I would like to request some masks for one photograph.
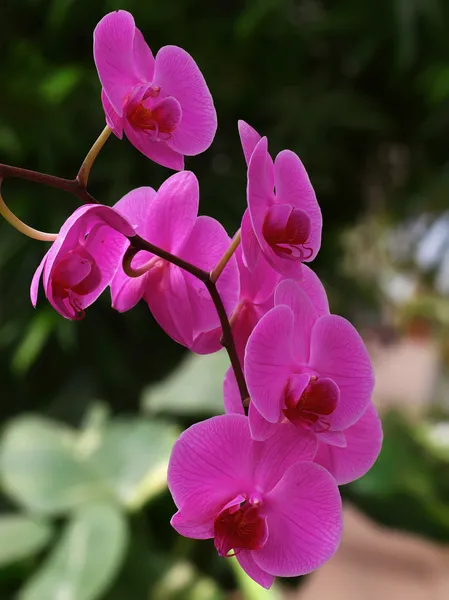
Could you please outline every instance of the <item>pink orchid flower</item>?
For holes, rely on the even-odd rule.
[[[242,243],[244,260],[250,270],[254,269],[261,252],[274,269],[286,277],[300,279],[301,275],[301,263],[312,261],[318,252],[321,242],[322,216],[314,191],[302,162],[296,154],[288,150],[284,150],[277,155],[274,164],[267,148],[267,137],[261,138],[255,130],[243,121],[239,121],[239,131],[244,153],[248,166],[248,177],[247,192],[248,208],[242,220]]]
[[[374,380],[370,359],[362,340],[352,325],[341,317],[329,314],[319,315],[305,292],[292,280],[280,282],[275,293],[275,307],[260,320],[248,340],[245,356],[245,375],[251,399],[249,419],[252,434],[255,439],[265,440],[288,423],[297,429],[298,439],[309,437],[315,439],[319,454],[318,459],[336,478],[338,483],[346,483],[364,474],[374,463],[380,450],[382,438],[381,425],[374,408],[370,403]],[[235,392],[232,383],[227,382],[228,406],[236,407]]]
[[[170,522],[179,534],[196,539],[214,538],[215,546],[220,556],[236,556],[241,566],[252,579],[267,589],[271,586],[275,576],[299,576],[310,572],[324,564],[335,552],[340,541],[342,525],[341,500],[335,481],[325,469],[310,461],[315,449],[305,437],[301,446],[290,430],[273,435],[267,442],[256,442],[251,439],[247,418],[241,415],[222,415],[193,425],[180,436],[173,449],[168,470],[168,484],[178,510]]]
[[[42,274],[45,294],[52,306],[63,316],[68,319],[80,319],[84,317],[84,309],[92,304],[110,283],[121,261],[124,249],[129,244],[125,236],[132,236],[136,233],[131,226],[120,214],[110,207],[93,204],[80,207],[69,217],[62,227],[57,238],[42,260],[33,277],[30,292],[32,304],[36,307],[39,284]]]
[[[164,46],[154,58],[131,14],[122,9],[108,14],[99,22],[94,32],[94,58],[102,87],[102,101],[108,125],[121,140],[124,131],[131,143],[147,157],[164,166],[178,171],[184,168],[184,155],[196,155],[206,150],[212,143],[217,127],[216,111],[205,80],[192,57],[184,50],[175,46]]]
[[[274,292],[282,276],[271,268],[262,256],[252,272],[244,264],[240,247],[236,252],[236,256],[240,275],[240,297],[239,302],[231,317],[232,329],[238,355],[242,365],[244,365],[244,355],[247,342],[256,325],[265,314],[274,307]],[[318,314],[322,315],[330,313],[327,296],[323,286],[318,276],[308,266],[304,265],[302,279],[297,282],[313,303]],[[231,413],[244,414],[240,395],[232,368],[226,372],[224,383],[224,401],[226,412]]]
[[[138,188],[125,195],[115,206],[116,210],[131,222],[140,236],[159,247],[207,271],[212,269],[227,249],[231,240],[220,223],[207,216],[198,216],[199,194],[198,180],[192,172],[184,171],[172,176],[165,181],[157,192],[149,187]],[[129,278],[120,266],[111,284],[112,306],[120,312],[128,311],[143,297],[157,322],[175,341],[189,348],[193,346],[197,336],[203,332],[215,329],[220,325],[216,310],[205,285],[191,274],[149,252],[141,251],[133,258],[132,267],[137,268],[147,264],[147,270],[141,277]],[[238,271],[235,258],[231,258],[218,281],[217,288],[223,301],[227,314],[231,314],[238,300],[239,292]]]

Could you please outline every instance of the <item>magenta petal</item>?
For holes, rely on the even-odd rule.
[[[176,253],[191,233],[197,219],[199,200],[199,187],[197,177],[190,171],[182,171],[171,176],[161,185],[152,203],[146,221],[143,237],[153,243],[168,251]]]
[[[252,154],[261,137],[258,132],[243,120],[238,120],[238,129],[243,151],[247,165],[248,165]]]
[[[284,305],[289,307],[293,313],[294,317],[293,346],[293,350],[295,358],[298,362],[307,362],[309,358],[312,328],[318,317],[314,307],[310,299],[302,289],[299,284],[292,280],[283,280],[278,285],[275,292],[275,306]]]
[[[243,216],[241,226],[241,238],[242,256],[244,264],[247,267],[249,271],[253,271],[256,267],[260,258],[261,250],[258,240],[254,232],[248,208],[246,209]]]
[[[192,57],[184,50],[175,46],[165,46],[159,50],[156,56],[153,84],[160,86],[162,94],[166,96],[172,96],[178,100],[182,109],[182,121],[172,134],[167,143],[172,149],[185,155],[196,155],[206,150],[212,143],[217,127],[217,118],[212,97],[202,74]]]
[[[175,503],[187,521],[203,524],[210,518],[215,518],[228,502],[246,490],[251,480],[250,456],[252,443],[249,433],[247,418],[241,415],[223,415],[195,424],[185,431],[174,445],[168,468],[168,484]]]
[[[302,278],[297,283],[310,299],[315,310],[319,317],[329,313],[329,306],[326,292],[320,279],[311,268],[306,265],[302,265]]]
[[[181,535],[195,539],[209,539],[214,537],[214,521],[213,516],[209,517],[205,522],[199,523],[194,520],[189,520],[184,517],[182,511],[178,511],[171,519],[170,523],[175,530]]]
[[[289,150],[284,150],[277,155],[274,168],[276,193],[277,202],[291,205],[306,212],[310,219],[311,227],[307,245],[312,249],[313,253],[306,261],[311,261],[316,256],[321,244],[322,218],[321,211],[319,206],[312,186],[306,171],[298,156]]]
[[[279,427],[283,427],[284,424],[280,423],[272,423],[266,420],[259,412],[256,408],[253,402],[250,403],[248,414],[251,436],[256,441],[260,441],[262,442],[270,438],[276,432]]]
[[[159,265],[155,265],[147,274],[147,284],[144,297],[155,319],[168,335],[177,342],[187,347],[191,347],[193,340],[193,333],[192,318],[189,295],[184,275],[181,269],[173,265],[165,264],[161,261]]]
[[[231,241],[223,226],[216,220],[206,216],[200,216],[196,221],[182,247],[178,251],[181,258],[208,272],[213,269],[230,245]],[[219,320],[217,312],[206,286],[197,278],[190,274],[186,273],[186,281],[188,285],[193,321],[194,331],[209,331],[219,326]],[[217,281],[216,286],[223,302],[226,311],[229,316],[236,306],[239,296],[239,277],[236,259],[232,257]]]
[[[223,348],[220,341],[221,339],[222,332],[220,327],[209,331],[199,333],[194,335],[194,339],[192,344],[189,349],[193,352],[201,355],[214,353]]]
[[[108,126],[116,136],[121,140],[123,136],[123,131],[122,118],[117,114],[112,105],[108,99],[103,89],[102,88],[101,95],[101,99],[106,118],[106,122]]]
[[[112,307],[119,312],[126,312],[135,306],[143,296],[147,285],[147,279],[146,274],[140,277],[134,278],[127,276],[121,267],[117,271],[111,283],[111,287]],[[152,254],[142,251],[137,254],[132,261],[132,267],[137,268],[145,264],[151,259]]]
[[[250,578],[266,589],[270,589],[274,581],[274,576],[269,574],[264,571],[257,565],[252,557],[252,551],[246,550],[241,550],[237,553],[236,557],[240,565]]]
[[[247,195],[249,212],[254,232],[257,239],[263,251],[267,245],[263,235],[263,226],[266,215],[270,207],[274,201],[274,194],[273,189],[267,177],[267,164],[270,158],[268,153],[267,138],[263,137],[257,145],[252,154],[248,169],[248,176]]]
[[[336,431],[328,430],[326,431],[320,431],[316,432],[317,439],[321,443],[340,448],[346,448],[347,444],[345,434],[341,431]]]
[[[144,37],[139,29],[135,27],[133,48],[134,58],[134,68],[136,74],[142,82],[150,82],[153,80],[155,60],[150,49],[145,41]]]
[[[154,200],[156,193],[154,189],[150,187],[141,187],[133,190],[121,198],[113,207],[130,222],[135,230],[140,235],[145,235],[145,227],[148,220],[148,216],[151,204]]]
[[[285,385],[294,367],[294,362],[292,345],[294,317],[292,311],[286,306],[278,306],[269,311],[257,324],[248,341],[245,354],[245,373],[247,384],[251,399],[260,413],[270,422],[275,423],[281,419],[281,411],[283,407]]]
[[[227,371],[223,383],[223,388],[224,406],[226,414],[239,414],[244,415],[244,410],[239,390],[233,369],[230,367]]]
[[[326,470],[311,462],[300,462],[291,466],[270,494],[265,497],[265,502],[269,534],[267,542],[261,550],[254,551],[252,555],[257,565],[265,571],[274,575],[287,577],[304,575],[320,567],[333,556],[337,549],[341,538],[342,526],[342,510],[340,494],[333,478]]]
[[[117,114],[121,117],[126,97],[135,85],[139,83],[139,79],[135,72],[134,60],[134,48],[135,26],[134,20],[131,14],[123,10],[119,10],[108,14],[99,22],[94,31],[94,58],[100,80],[107,96]]]
[[[364,412],[370,400],[374,385],[374,376],[369,356],[362,339],[354,327],[344,318],[333,315],[326,315],[317,320],[313,328],[311,339],[310,367],[314,369],[321,377],[329,377],[337,384],[340,390],[340,401],[335,411],[332,415],[331,428],[337,430],[343,430],[356,422]]]
[[[258,489],[262,490],[264,494],[273,489],[291,466],[303,461],[311,461],[315,457],[317,449],[317,442],[315,436],[309,431],[299,429],[288,422],[274,425],[275,431],[266,442],[254,442],[252,448],[252,463],[254,467],[254,482]]]
[[[246,298],[257,304],[263,303],[272,297],[276,286],[279,281],[280,277],[279,273],[270,266],[262,256],[252,272],[244,264],[242,256],[242,249],[240,245],[236,250],[235,254],[239,269],[240,277],[241,297]]]
[[[165,141],[155,141],[151,135],[140,129],[134,129],[126,119],[124,122],[124,131],[130,142],[143,154],[155,162],[165,167],[178,171],[184,169],[184,158],[182,154],[169,147]]]
[[[346,447],[342,448],[325,444],[320,442],[315,460],[319,464],[326,468],[334,477],[338,485],[346,484],[357,479],[365,474],[374,464],[379,454],[382,443],[382,430],[381,423],[374,405],[370,403],[361,418],[353,425],[344,431],[346,442]]]
[[[39,288],[40,281],[42,274],[47,258],[48,251],[44,256],[36,270],[33,276],[30,288],[30,297],[32,305],[34,308],[36,307]]]

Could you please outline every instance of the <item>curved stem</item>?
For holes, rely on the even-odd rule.
[[[122,266],[123,270],[128,277],[133,278],[139,278],[150,270],[154,265],[156,260],[160,260],[153,257],[143,265],[137,268],[132,267],[132,260],[140,250],[133,246],[130,246],[127,250],[122,260]]]
[[[214,268],[210,274],[210,278],[213,283],[215,283],[231,258],[239,245],[241,240],[241,230],[239,229],[232,240],[230,245],[222,257]]]
[[[13,227],[26,236],[36,240],[49,242],[53,242],[57,238],[57,234],[48,233],[40,231],[29,226],[20,220],[7,206],[0,192],[0,213]]]
[[[79,170],[76,180],[84,187],[86,188],[91,168],[100,151],[106,142],[112,132],[108,125],[106,126],[95,142],[86,156]]]

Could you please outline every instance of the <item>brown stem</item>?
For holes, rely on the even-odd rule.
[[[243,405],[247,407],[249,397],[242,368],[237,353],[230,324],[220,295],[216,287],[216,280],[221,272],[213,280],[210,273],[164,250],[136,235],[129,238],[131,245],[138,250],[145,250],[150,252],[190,273],[204,283],[210,295],[218,314],[222,330],[222,344],[226,348],[238,385]],[[28,180],[62,190],[76,196],[85,203],[98,203],[95,199],[89,194],[83,181],[84,177],[70,180],[26,169],[0,164],[0,179],[13,178]]]
[[[61,190],[76,196],[85,203],[98,203],[88,192],[86,188],[81,182],[76,179],[70,180],[26,169],[3,164],[0,164],[0,178],[4,179],[11,178],[21,179],[31,181]]]

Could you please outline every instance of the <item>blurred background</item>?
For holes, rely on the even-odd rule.
[[[227,367],[226,356],[190,357],[158,328],[143,302],[125,316],[113,312],[107,292],[89,311],[83,322],[66,322],[41,299],[36,311],[30,305],[28,284],[47,247],[23,237],[4,222],[0,222],[0,600],[247,600],[295,598],[302,600],[441,599],[449,597],[449,252],[449,4],[443,0],[226,0],[145,0],[3,0],[0,6],[0,161],[71,178],[104,125],[99,83],[92,57],[92,31],[102,15],[118,7],[131,11],[154,52],[166,43],[182,46],[196,58],[214,96],[220,124],[216,138],[208,152],[186,161],[201,181],[201,212],[221,220],[231,235],[238,228],[245,203],[245,167],[236,127],[237,118],[244,119],[269,138],[272,154],[287,147],[301,155],[314,185],[324,214],[323,248],[313,266],[326,285],[332,311],[348,317],[360,329],[371,351],[377,378],[375,401],[383,416],[385,444],[377,464],[366,477],[341,489],[345,499],[345,535],[337,556],[319,572],[305,578],[280,582],[268,593],[256,587],[229,560],[219,559],[211,543],[179,538],[168,523],[175,509],[165,485],[165,470],[171,446],[181,430],[193,422],[222,411],[221,378]],[[158,187],[170,172],[150,162],[128,143],[111,137],[92,169],[90,191],[101,203],[112,204],[132,188],[143,185]],[[77,206],[75,197],[29,183],[9,180],[2,185],[5,198],[15,213],[37,228],[55,232]]]

